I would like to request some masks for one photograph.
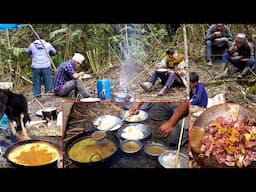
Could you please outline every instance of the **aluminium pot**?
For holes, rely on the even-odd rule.
[[[111,94],[111,100],[115,102],[130,102],[130,101],[132,97],[128,94],[124,92],[119,92]]]

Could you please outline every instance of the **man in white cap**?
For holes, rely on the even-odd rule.
[[[74,89],[76,96],[79,92],[85,98],[90,97],[90,93],[89,92],[85,87],[81,79],[78,79],[85,73],[81,72],[79,73],[75,70],[82,64],[85,59],[83,55],[79,53],[75,53],[71,60],[65,62],[60,65],[57,69],[55,73],[54,82],[54,91],[55,95],[60,96],[68,96]]]
[[[229,62],[234,66],[242,71],[237,77],[239,79],[245,77],[250,71],[250,69],[253,69],[255,65],[255,60],[253,47],[251,46],[246,38],[246,35],[242,33],[238,33],[236,37],[234,42],[231,48],[222,57],[222,66],[221,70],[217,76],[216,75],[215,79],[223,79],[228,77],[228,66]]]

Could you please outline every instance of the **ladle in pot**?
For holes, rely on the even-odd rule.
[[[100,154],[96,152],[97,153],[93,153],[91,156],[90,155],[89,162],[95,162],[91,160],[93,159],[92,158],[96,156],[97,156],[101,159],[99,160],[103,160],[104,159]]]

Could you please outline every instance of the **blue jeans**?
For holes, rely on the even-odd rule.
[[[32,72],[33,90],[33,95],[36,97],[41,97],[41,79],[43,79],[45,88],[45,93],[52,90],[53,89],[53,85],[51,76],[51,72],[50,67],[48,68],[44,68],[38,69],[32,68]]]
[[[224,41],[218,42],[214,40],[207,40],[206,43],[206,58],[207,62],[211,60],[212,50],[212,49],[225,50],[225,48],[229,48],[228,49],[232,46],[232,41],[227,41],[229,42]]]
[[[225,53],[224,55],[223,53],[222,59],[222,63],[224,64],[228,64],[230,62],[237,68],[242,70],[244,68],[247,66],[247,67],[252,68],[254,65],[256,61],[255,58],[251,58],[247,61],[244,62],[238,61],[239,62],[231,61],[231,55],[229,53]]]
[[[177,78],[179,77],[175,74],[177,73],[172,73],[168,74],[164,72],[153,71],[155,72],[153,74],[149,80],[149,82],[150,82],[154,85],[158,77],[160,78],[162,82],[160,82],[166,86],[166,87],[170,88],[176,78],[177,76]]]

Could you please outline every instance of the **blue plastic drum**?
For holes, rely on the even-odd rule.
[[[97,94],[100,99],[105,100],[110,99],[111,93],[112,93],[111,88],[112,84],[112,80],[108,79],[100,79],[102,80],[97,80]]]

